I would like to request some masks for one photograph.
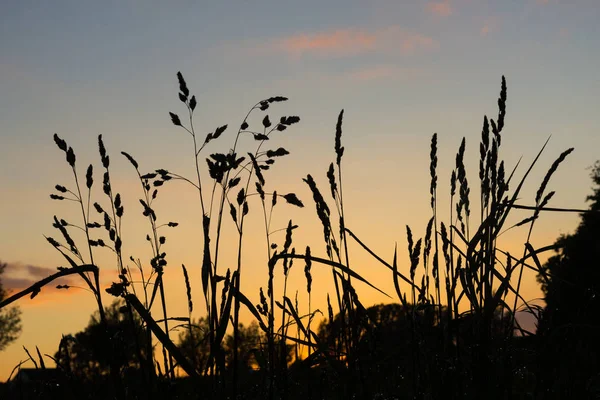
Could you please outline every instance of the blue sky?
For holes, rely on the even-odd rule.
[[[292,153],[271,176],[281,190],[295,191],[310,205],[310,195],[300,179],[308,173],[322,177],[333,155],[333,135],[337,114],[344,107],[345,185],[351,227],[370,239],[376,250],[391,257],[395,241],[404,249],[404,225],[424,228],[428,217],[428,145],[434,131],[440,136],[440,187],[445,189],[461,137],[467,137],[467,162],[475,183],[479,136],[484,113],[494,118],[502,74],[508,80],[508,107],[502,154],[510,167],[522,156],[524,165],[531,161],[548,136],[553,136],[523,195],[523,204],[531,204],[539,182],[554,159],[568,146],[576,149],[551,181],[554,207],[583,207],[591,184],[587,168],[600,158],[600,140],[596,118],[600,89],[600,34],[598,26],[600,4],[593,0],[449,1],[271,1],[238,2],[74,1],[36,2],[8,0],[0,5],[0,186],[2,190],[0,259],[12,265],[12,282],[38,278],[27,265],[51,270],[62,262],[41,236],[51,233],[52,215],[71,215],[68,207],[47,198],[55,184],[69,182],[69,170],[51,138],[56,131],[74,147],[81,163],[98,162],[96,151],[97,134],[103,134],[114,163],[116,181],[134,211],[138,195],[132,168],[117,155],[122,150],[132,153],[146,171],[161,167],[192,174],[188,137],[171,125],[167,111],[183,112],[177,97],[176,71],[182,71],[199,104],[196,114],[198,130],[208,132],[225,123],[236,127],[254,102],[273,95],[285,95],[291,99],[272,112],[282,115],[300,114],[302,123],[278,140]],[[46,346],[46,352],[53,352],[61,334],[82,330],[93,307],[92,297],[83,293],[50,293],[42,300],[23,302],[24,330],[21,339],[7,350],[0,374],[1,380],[23,355],[21,346]],[[535,245],[545,245],[577,226],[576,215],[550,215],[539,221]],[[193,195],[183,190],[164,194],[164,218],[197,218]],[[191,222],[172,243],[173,264],[198,262],[188,237],[198,232]],[[306,228],[297,240],[309,242],[320,231],[311,204],[304,213],[290,211]],[[65,319],[39,338],[39,327],[52,317]],[[531,298],[540,296],[534,279],[530,276],[526,289]],[[142,237],[143,226],[131,217],[131,236]],[[131,238],[130,253],[141,253],[144,242]],[[248,291],[254,295],[263,282],[248,281]],[[185,310],[185,301],[174,295],[174,307]],[[508,246],[523,242],[523,237],[510,237]],[[384,271],[369,278],[388,281]],[[180,285],[180,276],[174,276],[172,285]],[[61,310],[73,308],[68,319]],[[372,302],[384,300],[373,295]],[[287,215],[280,216],[284,227]]]

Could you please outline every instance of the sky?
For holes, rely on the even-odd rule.
[[[290,218],[300,227],[294,231],[294,245],[299,253],[309,244],[315,256],[325,256],[322,233],[309,189],[301,180],[311,173],[326,195],[328,191],[325,173],[333,158],[336,117],[343,110],[343,181],[347,226],[389,263],[398,244],[400,268],[407,272],[406,225],[420,238],[429,218],[429,147],[432,133],[438,133],[440,210],[450,210],[449,181],[460,139],[467,138],[466,162],[473,195],[477,198],[478,147],[484,114],[495,118],[502,74],[508,83],[507,115],[500,155],[511,169],[523,157],[516,175],[521,177],[548,137],[550,141],[528,179],[519,202],[531,205],[544,174],[562,150],[576,148],[550,181],[549,189],[557,191],[550,206],[586,208],[585,198],[590,192],[589,168],[599,158],[600,138],[595,117],[599,103],[600,4],[595,0],[556,0],[340,1],[166,2],[133,0],[100,2],[80,1],[42,2],[7,0],[0,3],[0,222],[0,260],[9,264],[2,282],[13,293],[56,271],[66,261],[44,240],[44,235],[58,237],[52,226],[53,216],[80,222],[76,204],[50,200],[55,184],[73,186],[70,168],[51,138],[55,132],[75,149],[80,176],[90,162],[100,171],[96,137],[102,134],[111,159],[112,185],[124,198],[124,252],[148,263],[152,253],[144,239],[149,227],[137,199],[142,195],[135,171],[120,152],[125,151],[135,157],[144,173],[161,167],[193,178],[195,173],[191,137],[171,123],[168,111],[184,115],[185,107],[179,102],[176,72],[181,71],[198,102],[193,123],[202,136],[227,123],[230,128],[206,150],[227,152],[245,115],[257,101],[280,94],[290,99],[267,110],[273,121],[281,115],[299,115],[302,121],[272,139],[272,146],[291,151],[268,172],[268,189],[297,194],[306,206],[301,209],[279,203],[273,217],[273,229],[284,228]],[[181,263],[191,272],[195,319],[203,315],[199,265],[201,258],[201,214],[194,189],[180,182],[169,182],[161,191],[155,207],[160,221],[181,224],[167,232],[168,267],[164,275],[170,315],[188,316]],[[0,380],[5,380],[19,361],[27,358],[22,346],[53,355],[62,336],[84,329],[95,306],[92,294],[82,289],[59,290],[47,287],[34,299],[21,299],[23,333],[0,355]],[[242,289],[253,302],[258,302],[258,289],[267,285],[266,247],[259,202],[251,205],[244,247]],[[559,235],[571,233],[579,223],[577,214],[543,214],[530,241],[535,248],[551,244]],[[394,293],[390,272],[351,242],[352,267],[389,295]],[[326,293],[332,290],[330,270],[315,266],[312,307],[326,311]],[[307,309],[303,266],[297,264],[290,273],[288,293],[297,293],[302,309]],[[96,252],[104,288],[115,279],[115,260],[108,250]],[[222,266],[235,266],[235,231],[226,217]],[[521,253],[528,231],[515,229],[504,235],[500,246]],[[362,302],[368,305],[392,300],[363,285],[357,289]],[[528,300],[542,296],[533,274],[525,274],[522,292]],[[259,126],[264,114],[251,114],[250,125]],[[243,138],[241,146],[253,150],[253,139]],[[91,197],[105,202],[98,185]],[[83,283],[72,279],[61,282],[80,287]],[[281,232],[272,237],[282,245],[284,238]],[[515,212],[515,222],[528,215]],[[281,275],[275,283],[280,294]]]

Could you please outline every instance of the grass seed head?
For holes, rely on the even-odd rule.
[[[435,203],[435,193],[437,186],[437,175],[436,171],[438,159],[437,154],[437,133],[434,133],[431,140],[430,161],[430,173],[431,181],[430,185],[431,203],[431,207],[433,210]]]
[[[550,168],[547,172],[537,192],[535,197],[536,205],[539,204],[542,199],[543,194],[549,181],[551,177],[557,169],[558,167],[565,159],[575,148],[570,148],[561,153],[560,155],[553,163]]]
[[[336,123],[335,145],[336,159],[336,163],[339,167],[344,151],[344,147],[341,146],[342,125],[344,110],[342,109],[338,117],[337,124]]]
[[[308,246],[306,247],[305,258],[305,269],[304,269],[306,280],[307,278],[307,291],[309,295],[311,292],[312,281],[311,268],[312,264],[310,247]],[[330,308],[329,299],[329,295],[328,297],[328,302]]]

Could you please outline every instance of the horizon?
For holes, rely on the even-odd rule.
[[[270,148],[284,147],[291,153],[268,171],[269,190],[296,194],[304,203],[304,209],[280,203],[273,220],[274,229],[285,228],[289,219],[300,226],[294,232],[294,245],[300,253],[309,244],[314,256],[325,256],[322,232],[310,191],[302,179],[312,174],[324,195],[328,193],[326,169],[335,158],[334,139],[337,116],[344,109],[342,143],[345,148],[343,167],[347,226],[376,253],[391,263],[396,243],[400,270],[409,271],[405,225],[422,238],[429,216],[429,156],[431,135],[437,133],[440,214],[448,219],[450,174],[461,139],[466,136],[466,162],[473,200],[479,196],[476,178],[483,115],[496,119],[501,76],[506,76],[508,88],[507,113],[501,153],[509,171],[523,158],[516,175],[519,179],[547,140],[551,139],[527,181],[520,204],[534,205],[535,193],[552,162],[567,148],[576,148],[551,179],[548,189],[557,190],[550,207],[585,209],[592,185],[588,169],[599,159],[600,137],[595,119],[600,83],[596,76],[600,65],[598,24],[600,8],[591,1],[530,0],[519,4],[493,4],[472,0],[439,1],[400,5],[387,1],[320,4],[314,1],[283,6],[263,2],[255,4],[195,6],[179,1],[176,6],[130,1],[104,7],[67,1],[50,4],[11,2],[0,5],[0,75],[1,167],[0,185],[4,193],[0,219],[6,228],[0,232],[0,260],[10,266],[0,279],[13,294],[67,264],[42,235],[53,236],[52,217],[79,222],[76,206],[48,198],[56,184],[72,186],[69,166],[51,138],[55,132],[75,149],[80,177],[89,163],[95,164],[95,201],[106,201],[99,187],[101,168],[97,140],[101,133],[110,156],[112,185],[124,197],[124,254],[142,258],[147,266],[151,253],[144,240],[148,227],[138,201],[141,192],[135,171],[120,151],[131,153],[144,173],[163,168],[189,176],[195,174],[190,136],[172,124],[168,112],[183,114],[184,108],[177,97],[177,71],[181,71],[198,102],[194,125],[202,136],[228,123],[221,142],[209,145],[205,154],[226,152],[243,117],[256,102],[271,96],[285,96],[290,99],[267,110],[273,120],[282,115],[298,115],[301,121],[274,138]],[[200,276],[202,229],[196,191],[180,182],[168,182],[156,202],[160,223],[175,221],[180,225],[167,232],[165,282],[171,316],[188,316],[181,264],[186,264],[191,278],[195,319],[204,315]],[[63,334],[73,334],[84,329],[96,304],[93,295],[79,289],[60,290],[47,287],[35,299],[24,298],[15,303],[22,309],[22,335],[2,352],[0,381],[5,381],[18,361],[28,358],[22,346],[53,355]],[[257,272],[242,279],[242,290],[256,305],[260,287],[266,287],[266,249],[258,203],[251,204],[243,267]],[[363,284],[357,287],[363,305],[397,302],[390,273],[353,242],[349,252],[357,272],[392,297],[392,301]],[[535,249],[545,246],[576,229],[580,216],[574,213],[543,213],[530,240]],[[313,308],[327,309],[324,293],[333,291],[327,269],[313,266]],[[103,289],[116,279],[114,254],[97,251]],[[502,248],[520,253],[527,237],[526,227],[503,234]],[[298,259],[290,279],[302,305],[307,303],[302,265]],[[543,295],[533,273],[527,273],[521,290],[528,301]],[[227,214],[224,242],[229,243],[235,231]],[[221,266],[235,265],[235,254],[225,254]],[[83,287],[77,278],[58,282]],[[110,294],[102,293],[105,307],[112,302]],[[472,209],[473,222],[478,222],[479,209]],[[255,146],[251,140],[243,141],[244,149]],[[276,283],[276,294],[282,290],[281,278]],[[284,237],[281,231],[275,240],[282,245]],[[260,126],[261,114],[251,121]],[[252,317],[244,310],[242,322]]]

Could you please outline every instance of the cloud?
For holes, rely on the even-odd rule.
[[[442,1],[440,2],[430,2],[426,4],[426,10],[430,13],[434,15],[446,17],[452,14],[453,11],[451,6],[448,1]]]
[[[2,279],[3,286],[9,293],[13,291],[17,292],[27,288],[32,285],[35,281],[25,278],[19,278],[7,277]]]
[[[56,270],[50,269],[48,268],[35,266],[31,265],[27,265],[26,268],[29,275],[33,277],[44,278],[56,272]]]
[[[374,49],[377,40],[376,36],[367,32],[347,30],[338,30],[331,32],[325,32],[313,34],[299,34],[284,38],[278,41],[278,46],[282,50],[295,55],[300,55],[303,53],[334,53],[337,55],[353,55]]]
[[[41,267],[32,265],[27,265],[20,263],[7,263],[4,273],[0,278],[5,289],[11,293],[14,293],[26,289],[38,281],[57,272],[56,268]],[[78,285],[78,277],[72,276],[66,276],[53,281],[42,289],[43,291],[52,290],[52,291],[56,290],[56,285]]]
[[[59,303],[73,302],[74,296],[93,296],[89,290],[82,290],[87,289],[87,285],[79,275],[74,274],[61,277],[51,282],[42,288],[40,293],[33,299],[31,300],[29,295],[22,298],[11,304],[22,307],[38,306],[43,304],[48,305]],[[43,267],[16,262],[12,263],[8,262],[3,274],[0,275],[0,280],[4,288],[10,296],[28,288],[40,280],[58,272],[57,268]],[[117,281],[116,275],[116,271],[105,271],[101,273],[100,285],[102,292],[111,285],[112,281]],[[66,285],[70,287],[69,289],[58,289],[56,285]]]
[[[395,25],[386,28],[374,31],[369,31],[358,29],[342,29],[313,33],[300,33],[271,41],[267,46],[272,50],[287,53],[290,57],[299,58],[307,54],[329,57],[345,57],[377,52],[392,52],[397,51],[404,55],[420,50],[426,50],[437,48],[438,44],[434,39],[424,35],[407,31]]]
[[[549,4],[549,0],[536,0],[536,4],[541,5],[545,5]]]

